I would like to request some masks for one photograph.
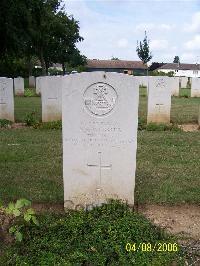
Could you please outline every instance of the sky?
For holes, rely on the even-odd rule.
[[[73,15],[74,18],[79,21],[80,31],[80,35],[84,38],[83,42],[76,44],[81,53],[89,59],[109,59],[116,57],[122,60],[139,60],[136,51],[137,41],[143,41],[145,30],[149,40],[149,44],[153,57],[151,62],[173,62],[174,56],[179,55],[181,63],[200,63],[200,0],[64,0],[66,11],[68,15]]]

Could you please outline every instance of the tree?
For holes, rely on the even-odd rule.
[[[149,66],[148,70],[149,68],[149,71],[153,71],[160,67],[164,65],[166,63],[151,62],[153,63]]]
[[[112,56],[111,60],[119,60],[119,58],[115,57]]]
[[[143,40],[138,43],[138,40],[137,43],[136,51],[138,55],[138,56],[141,60],[144,63],[142,64],[147,64],[152,58],[152,53],[150,52],[149,45],[149,40],[147,39],[147,35],[145,30],[145,36]],[[148,74],[148,71],[147,72]]]
[[[15,55],[21,56],[24,51],[24,45],[27,41],[29,37],[28,35],[29,19],[29,1],[15,0],[16,1],[10,0],[1,0],[0,5],[0,34],[1,38],[0,53],[0,59],[9,56],[7,55],[13,56],[17,56]]]
[[[54,63],[61,63],[62,65],[64,75],[66,71],[66,65],[75,66],[81,65],[86,63],[86,59],[84,56],[80,55],[80,51],[76,48],[76,43],[84,40],[83,39],[80,35],[79,32],[79,26],[78,21],[77,21],[72,17],[74,16],[67,16],[67,14],[62,10],[56,14],[54,24],[54,29],[52,29],[52,30],[54,37],[52,42],[51,43],[52,46],[48,48],[52,49],[52,55],[53,53],[52,59]]]
[[[2,0],[0,3],[0,34],[1,38],[0,53],[1,64],[0,69],[5,69],[9,70],[9,66],[16,61],[20,66],[18,58],[19,59],[23,58],[26,66],[28,66],[30,74],[32,67],[32,63],[27,64],[26,62],[31,62],[34,57],[38,58],[42,66],[43,74],[47,74],[49,66],[53,63],[60,63],[64,66],[66,62],[71,60],[70,58],[76,54],[76,60],[79,62],[84,59],[80,54],[79,50],[76,47],[76,43],[84,39],[79,34],[79,27],[78,22],[71,16],[67,16],[62,5],[62,0]],[[79,60],[77,60],[78,56],[80,56]],[[3,68],[5,64],[7,67]]]
[[[174,63],[180,63],[180,61],[179,56],[175,56],[173,62]]]

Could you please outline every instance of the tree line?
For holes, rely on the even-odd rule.
[[[62,0],[1,0],[0,5],[0,34],[1,38],[0,53],[0,76],[12,76],[21,74],[21,72],[31,74],[34,66],[39,62],[40,62],[42,69],[42,74],[44,75],[48,73],[48,68],[54,63],[59,63],[62,65],[63,73],[65,73],[68,66],[72,67],[85,64],[86,56],[81,55],[76,46],[77,43],[83,41],[83,37],[80,36],[79,29],[80,31],[79,22],[74,17],[66,13]]]

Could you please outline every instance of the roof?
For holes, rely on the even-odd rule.
[[[159,69],[165,69],[180,70],[200,70],[200,65],[198,64],[193,64],[179,63],[181,64],[175,63],[168,63],[158,68]]]
[[[94,60],[89,59],[88,58],[86,67],[89,68],[97,68],[106,69],[110,68],[119,69],[147,69],[147,66],[142,63],[144,62],[140,61],[135,61],[117,60],[104,60],[92,59]]]

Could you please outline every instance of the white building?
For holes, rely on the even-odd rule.
[[[181,77],[200,77],[200,64],[194,64],[176,63],[167,63],[155,70],[160,71],[167,73],[172,71],[174,72],[174,76]]]

